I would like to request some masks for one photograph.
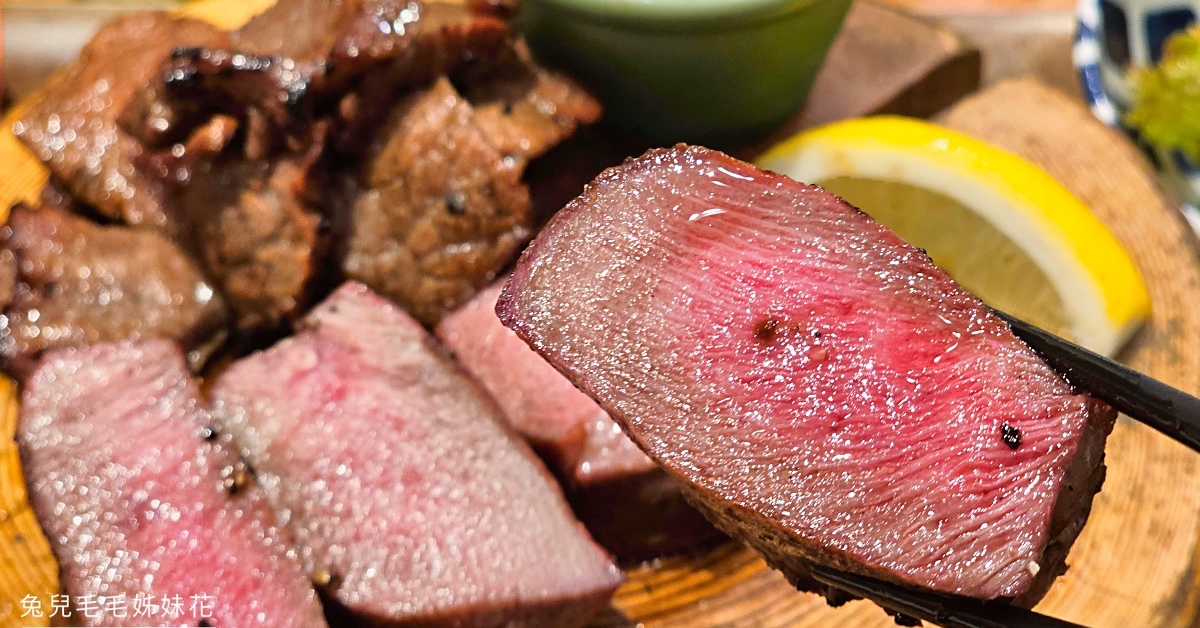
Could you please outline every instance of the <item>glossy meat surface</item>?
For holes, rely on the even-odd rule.
[[[520,180],[520,170],[494,147],[476,124],[473,109],[444,78],[430,88],[412,94],[399,104],[377,137],[360,174],[356,194],[352,197],[343,269],[347,277],[361,282],[396,302],[425,324],[436,322],[444,312],[460,304],[493,279],[529,236],[527,221],[530,206],[529,193]]]
[[[105,24],[81,52],[78,61],[42,91],[37,102],[14,126],[15,135],[77,196],[106,216],[133,224],[164,226],[168,219],[163,205],[167,192],[167,184],[140,164],[146,149],[117,123],[123,112],[141,90],[160,77],[161,67],[176,47],[223,47],[229,35],[204,22],[170,16],[164,12],[139,12],[123,15]]]
[[[305,305],[306,292],[318,261],[318,226],[321,218],[313,208],[310,169],[315,156],[289,156],[271,160],[238,160],[199,164],[192,176],[192,183],[177,195],[176,221],[179,226],[178,240],[185,242],[228,302],[238,327],[245,329],[277,327]]]
[[[521,170],[530,160],[540,156],[573,134],[579,126],[597,122],[602,112],[599,103],[568,76],[537,66],[524,42],[518,41],[497,50],[491,55],[478,57],[455,71],[453,79],[474,107],[476,121],[485,136],[502,154],[517,160]]]
[[[92,626],[199,625],[276,628],[291,627],[319,628],[326,626],[315,592],[298,564],[247,468],[224,439],[207,431],[212,421],[179,351],[168,341],[92,345],[85,349],[60,349],[47,354],[25,387],[17,436],[32,504],[58,558],[64,591],[75,605],[73,620]],[[153,595],[155,605],[179,595],[182,606],[180,614],[138,615],[135,599]],[[105,599],[120,599],[124,612],[109,609]]]
[[[435,332],[454,353],[456,358],[498,402],[510,424],[542,455],[560,479],[577,514],[600,543],[623,560],[641,560],[698,548],[722,537],[686,502],[677,484],[635,445],[604,411],[500,322],[494,307],[503,286],[503,280],[490,286],[442,320]]]
[[[19,206],[13,209],[7,223],[1,228],[0,265],[5,271],[4,319],[0,326],[0,351],[13,369],[23,372],[46,349],[128,339],[174,338],[194,353],[190,362],[201,363],[219,342],[226,315],[223,301],[190,258],[166,238],[150,231],[120,226],[101,226],[57,208],[47,206],[37,210]]]
[[[232,365],[213,386],[219,419],[241,444],[270,499],[296,537],[304,563],[333,598],[375,625],[579,627],[608,600],[620,580],[620,573],[574,519],[554,482],[529,449],[505,428],[491,401],[463,376],[415,321],[359,284],[347,283],[309,314],[298,334]]]
[[[838,198],[709,150],[681,146],[655,151],[602,174],[550,224],[523,256],[497,307],[502,319],[628,427],[641,446],[688,484],[714,522],[750,542],[799,586],[810,586],[804,566],[813,560],[973,598],[1035,600],[1062,569],[1061,558],[1086,516],[1092,494],[1099,489],[1103,443],[1115,414],[1106,406],[1075,392],[978,301],[958,287],[922,253]],[[1043,560],[1052,539],[1056,550]]]

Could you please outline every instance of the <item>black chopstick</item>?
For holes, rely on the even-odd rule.
[[[1043,615],[1002,602],[986,602],[974,599],[940,594],[911,588],[857,574],[836,570],[822,565],[812,564],[811,569],[813,577],[820,582],[859,597],[871,600],[890,611],[933,623],[946,628],[1083,628],[1077,624]]]
[[[1200,451],[1200,399],[1172,387],[1009,315],[997,312],[1010,326],[1015,334],[1040,355],[1073,385],[1108,403],[1131,418],[1149,426],[1196,451]]]

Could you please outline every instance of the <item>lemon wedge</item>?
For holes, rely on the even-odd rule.
[[[827,188],[889,227],[910,243],[923,249],[958,282],[993,307],[1026,320],[1104,355],[1114,355],[1148,316],[1151,304],[1144,282],[1131,258],[1109,231],[1078,199],[1040,168],[1012,154],[949,129],[922,121],[892,116],[879,116],[839,122],[803,132],[769,150],[758,161],[760,166]]]

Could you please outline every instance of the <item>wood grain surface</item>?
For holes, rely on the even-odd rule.
[[[1167,199],[1162,196],[1146,163],[1126,140],[1093,120],[1085,109],[1068,98],[1030,81],[1003,83],[954,107],[943,118],[947,124],[1012,150],[1043,166],[1092,208],[1131,252],[1149,284],[1154,306],[1153,320],[1124,357],[1131,365],[1186,390],[1200,393],[1200,270],[1194,240]],[[1200,514],[1200,457],[1144,427],[1122,420],[1108,442],[1109,475],[1092,517],[1070,556],[1071,569],[1038,609],[1096,627],[1193,626],[1198,621],[1200,557],[1197,553],[1197,526]],[[818,597],[796,592],[749,551],[731,543],[699,557],[673,559],[631,570],[612,607],[593,622],[596,628],[666,627],[727,628],[889,627],[895,625],[878,607],[859,601],[832,610]],[[19,600],[30,594],[46,596],[55,590],[57,570],[27,506],[12,434],[16,391],[9,381],[0,382],[0,554],[0,628],[36,625],[20,616]],[[0,208],[17,198],[35,196],[45,175],[36,162],[11,139],[11,115],[0,130]],[[268,0],[205,0],[191,7],[230,27]]]

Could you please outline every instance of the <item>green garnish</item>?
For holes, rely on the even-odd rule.
[[[1165,45],[1161,62],[1157,67],[1139,70],[1133,75],[1135,107],[1126,115],[1126,122],[1137,129],[1148,141],[1162,148],[1178,148],[1194,160],[1200,161],[1200,26],[1172,35]]]

